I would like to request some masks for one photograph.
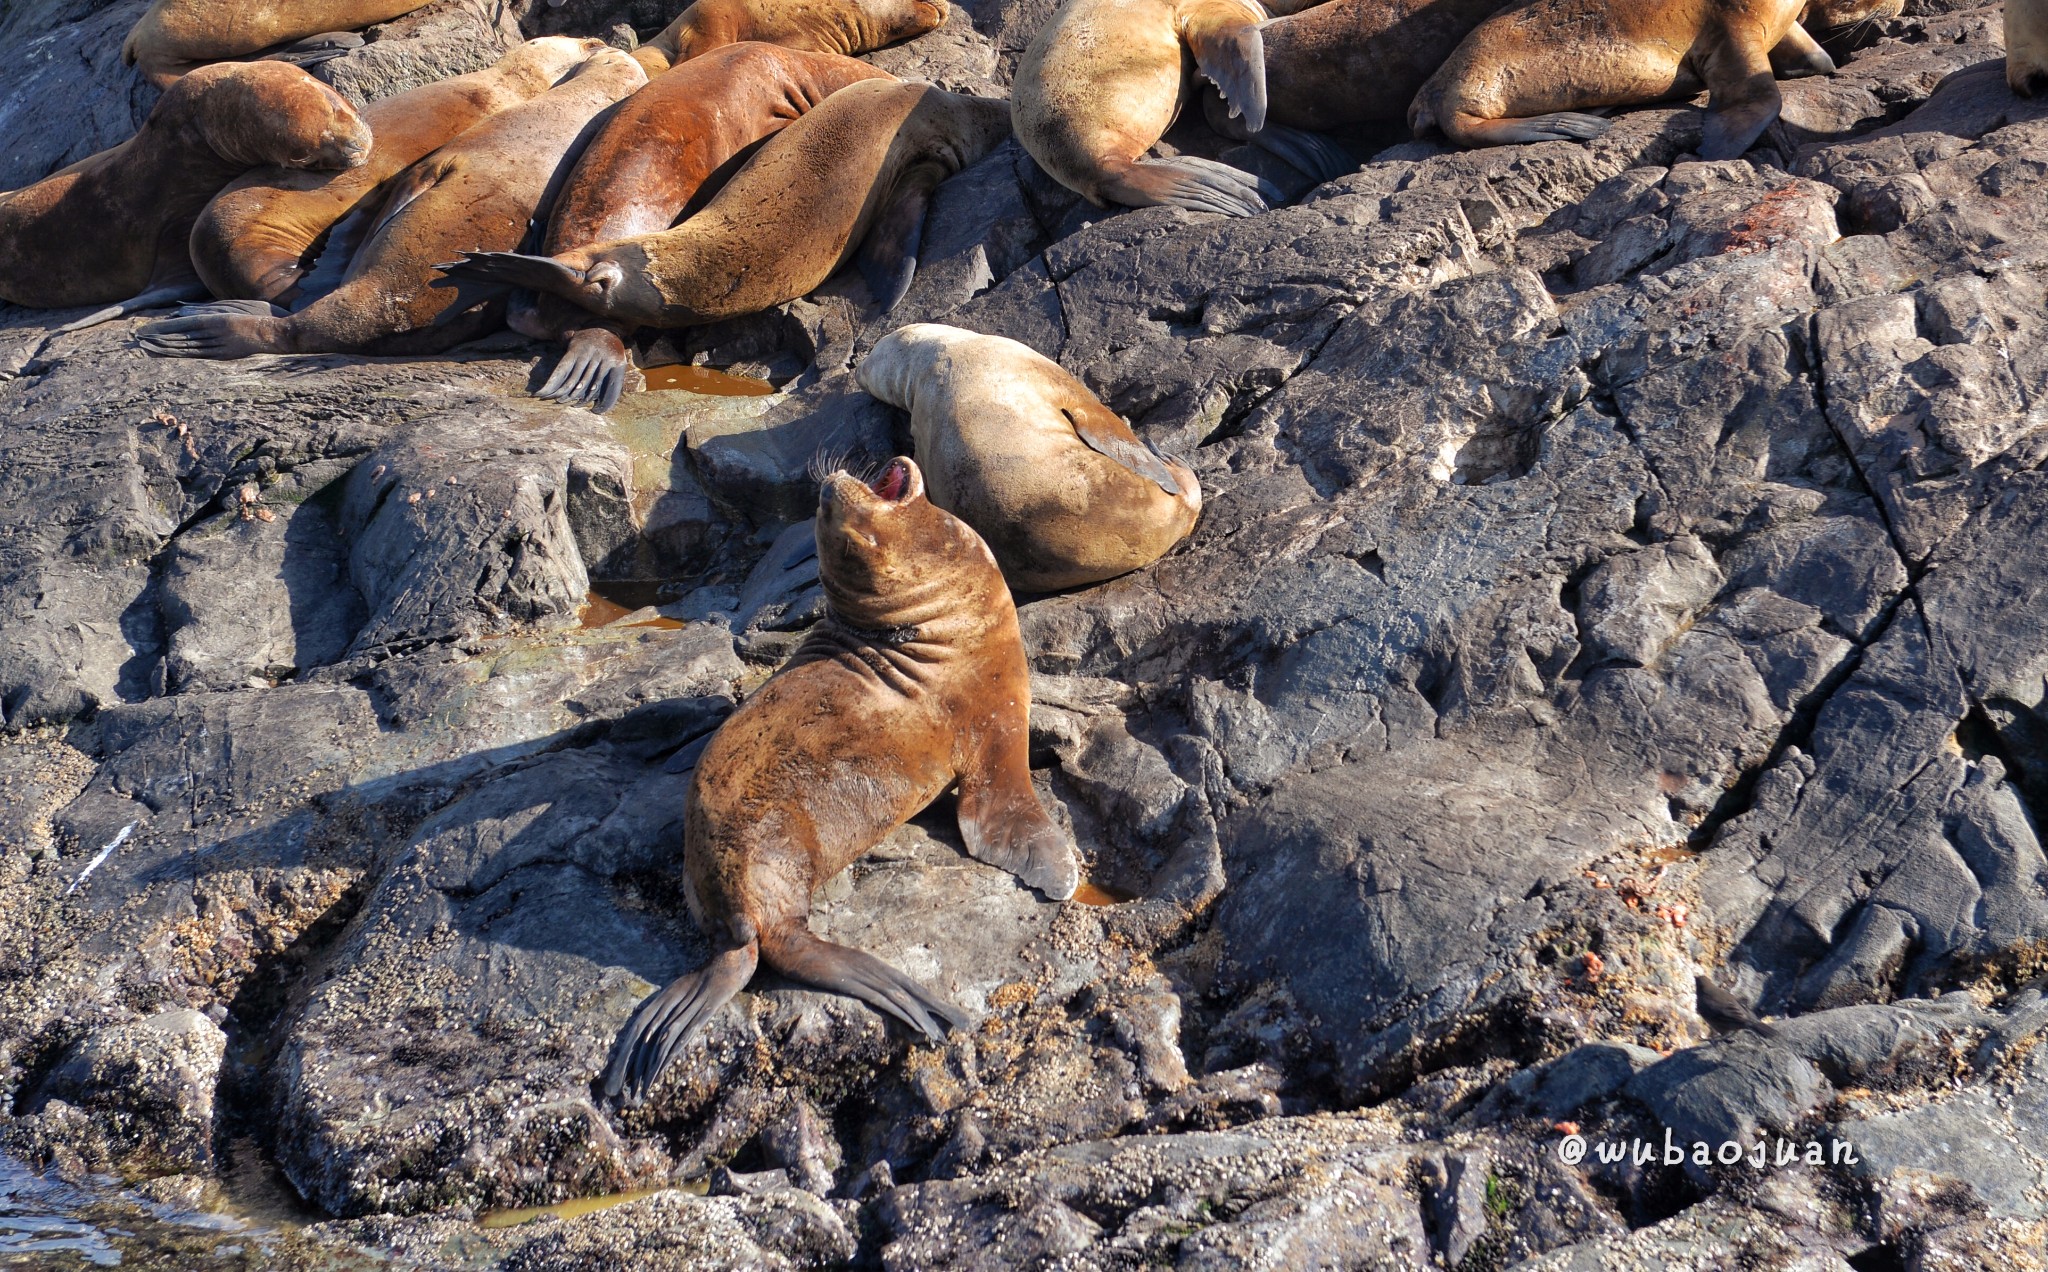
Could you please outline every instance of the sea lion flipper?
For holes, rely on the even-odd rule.
[[[365,41],[359,33],[351,31],[336,31],[307,36],[264,55],[258,60],[274,60],[305,68],[309,68],[341,56],[364,45]]]
[[[1136,207],[1162,205],[1232,216],[1253,216],[1269,211],[1270,203],[1279,199],[1279,192],[1251,174],[1222,163],[1190,155],[1167,158],[1145,158],[1112,173],[1102,182],[1101,193],[1110,200]]]
[[[305,271],[297,281],[295,302],[300,308],[339,287],[346,279],[350,264],[378,221],[383,202],[373,197],[364,200],[331,228],[311,268]]]
[[[758,958],[757,946],[751,943],[715,954],[703,969],[680,977],[643,1000],[618,1036],[601,1085],[604,1096],[637,1107],[679,1047],[714,1011],[733,997],[752,977]]]
[[[1251,143],[1267,151],[1318,182],[1326,182],[1358,170],[1360,165],[1350,153],[1321,133],[1274,124],[1270,124],[1251,137]]]
[[[594,325],[569,332],[567,348],[550,377],[534,394],[539,398],[580,406],[589,406],[601,413],[611,410],[622,395],[626,371],[631,363],[623,340],[617,330],[603,325]]]
[[[1053,901],[1071,898],[1079,883],[1079,867],[1073,842],[1046,813],[1029,779],[1024,740],[1020,735],[994,738],[979,770],[962,774],[956,815],[969,855],[1008,871]]]
[[[1770,67],[1768,51],[1734,45],[1731,41],[1710,53],[1701,77],[1710,90],[1700,152],[1702,159],[1717,161],[1737,158],[1747,151],[1778,116],[1782,107],[1782,96]]]
[[[1162,457],[1132,431],[1123,418],[1099,403],[1090,402],[1065,406],[1061,409],[1078,436],[1089,448],[1157,484],[1169,495],[1180,495],[1182,491],[1180,483]]]
[[[1798,22],[1794,22],[1778,45],[1770,51],[1769,58],[1775,76],[1781,79],[1833,74],[1837,68],[1834,61]]]
[[[803,983],[856,997],[905,1023],[935,1045],[942,1044],[947,1030],[965,1026],[971,1019],[965,1012],[881,960],[856,949],[823,941],[797,923],[761,934],[762,957],[777,972]]]
[[[923,226],[933,193],[945,174],[925,165],[919,165],[906,174],[862,242],[855,261],[872,294],[884,313],[893,310],[910,288],[915,276]]]
[[[60,332],[76,332],[147,309],[163,307],[189,300],[205,298],[208,294],[203,285],[195,280],[186,282],[152,287],[128,299],[93,312],[58,328]]]
[[[1234,14],[1222,20],[1191,19],[1182,34],[1201,74],[1215,85],[1233,115],[1241,116],[1250,132],[1256,133],[1265,126],[1267,107],[1266,67],[1260,23],[1245,23]]]

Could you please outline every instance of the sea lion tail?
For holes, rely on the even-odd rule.
[[[434,268],[457,282],[433,281],[432,286],[452,286],[464,284],[478,284],[498,289],[527,288],[572,299],[576,298],[585,281],[585,273],[550,257],[506,252],[467,251],[459,261],[437,264]]]
[[[759,941],[717,952],[701,970],[681,976],[643,1000],[617,1038],[601,1086],[604,1097],[627,1107],[637,1107],[679,1048],[720,1007],[730,1000],[752,978],[759,956]]]
[[[965,1026],[971,1018],[963,1011],[879,959],[858,950],[820,940],[797,921],[761,935],[762,954],[771,969],[806,984],[855,997],[905,1023],[936,1046],[950,1029]]]

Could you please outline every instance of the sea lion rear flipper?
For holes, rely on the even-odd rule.
[[[892,193],[890,203],[875,220],[857,252],[856,264],[883,313],[891,312],[907,292],[915,277],[923,225],[934,191],[947,174],[929,165],[919,164],[906,173]]]
[[[699,971],[682,976],[643,1000],[616,1039],[611,1059],[601,1082],[605,1098],[619,1101],[628,1107],[638,1106],[677,1050],[713,1012],[729,1000],[751,979],[757,964],[758,946],[753,943],[719,952]]]
[[[308,68],[336,58],[364,45],[365,41],[359,33],[351,31],[337,31],[312,35],[283,46],[257,59],[281,61],[303,68]]]
[[[1112,201],[1135,207],[1162,205],[1232,216],[1251,216],[1263,213],[1283,196],[1278,189],[1251,174],[1222,163],[1190,155],[1169,158],[1145,158],[1109,175],[1101,184],[1101,194]]]
[[[621,396],[630,359],[620,333],[609,325],[597,324],[568,332],[567,348],[550,377],[533,395],[540,398],[580,406],[590,406],[601,413],[610,411]]]
[[[1250,138],[1251,143],[1267,151],[1318,182],[1326,182],[1358,170],[1361,165],[1350,153],[1321,133],[1274,124],[1270,124]]]
[[[966,1013],[883,961],[858,950],[820,940],[797,922],[761,936],[762,956],[773,970],[805,984],[853,996],[907,1024],[935,1045],[943,1043],[946,1031],[970,1023]]]
[[[217,311],[186,314],[145,324],[137,333],[138,344],[151,355],[232,359],[259,353],[291,352],[289,320],[243,312]]]
[[[1595,115],[1579,112],[1560,112],[1524,118],[1483,118],[1455,110],[1439,123],[1444,134],[1459,145],[1471,147],[1530,143],[1559,140],[1590,140],[1604,135],[1612,126],[1611,121]],[[1419,137],[1426,126],[1426,118],[1415,127]]]
[[[1134,433],[1120,416],[1099,403],[1083,403],[1062,407],[1063,411],[1079,438],[1091,449],[1157,484],[1169,495],[1182,494],[1180,483],[1161,456]]]
[[[1774,73],[1778,78],[1785,79],[1832,74],[1837,69],[1833,59],[1812,38],[1799,23],[1794,22],[1778,45],[1770,51],[1769,58]]]
[[[345,281],[354,257],[379,221],[383,201],[373,196],[364,200],[331,227],[313,265],[300,276],[297,283],[295,305],[300,308],[333,291]]]
[[[1185,24],[1182,35],[1202,75],[1214,84],[1233,115],[1241,116],[1249,130],[1255,133],[1264,128],[1267,109],[1266,67],[1260,23],[1245,23],[1234,14],[1230,18],[1205,20],[1199,16]]]
[[[979,767],[961,775],[957,805],[958,824],[970,856],[1008,871],[1053,901],[1070,899],[1079,883],[1079,868],[1074,844],[1044,810],[1030,782],[1024,735],[1014,730],[991,741]]]
[[[204,286],[195,279],[187,282],[155,286],[117,304],[103,308],[59,327],[59,332],[73,332],[89,328],[139,311],[167,306],[185,301],[204,298],[209,294]]]
[[[1781,112],[1782,95],[1771,72],[1768,52],[1725,42],[1709,54],[1701,78],[1710,92],[1700,151],[1702,159],[1714,161],[1738,158],[1749,149]]]

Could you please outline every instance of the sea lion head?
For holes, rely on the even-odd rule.
[[[370,127],[338,92],[297,67],[273,60],[248,63],[226,63],[203,67],[181,78],[166,94],[165,102],[182,97],[207,145],[224,158],[245,167],[276,166],[301,169],[338,170],[357,167],[367,160],[373,140]]]
[[[609,47],[602,40],[564,36],[548,36],[528,40],[512,48],[501,61],[500,66],[509,71],[532,75],[553,85],[580,66],[600,50]]]
[[[1008,592],[991,551],[972,527],[927,500],[923,473],[911,458],[898,456],[870,484],[841,469],[824,478],[820,492],[816,531],[820,579],[831,611],[841,621],[862,629],[891,630],[920,626],[941,615],[987,615],[1007,609]]]
[[[1903,8],[1903,0],[1810,0],[1799,22],[1812,33],[1822,33],[1866,22],[1886,21],[1899,16]]]

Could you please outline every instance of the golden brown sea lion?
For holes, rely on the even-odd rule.
[[[428,0],[155,0],[128,35],[122,49],[124,60],[162,88],[198,66],[249,56],[313,36],[353,31],[421,9]]]
[[[377,100],[362,111],[375,140],[366,163],[336,175],[268,167],[247,173],[224,188],[201,213],[190,237],[191,258],[202,282],[219,299],[262,299],[288,304],[332,228],[375,195],[381,186],[413,163],[485,119],[546,91],[604,45],[599,41],[550,36],[516,45],[494,66]],[[337,284],[355,245],[337,242],[332,256]]]
[[[807,51],[856,55],[918,36],[944,25],[948,11],[946,0],[695,0],[666,28],[634,52],[650,76],[723,45],[744,41],[759,41]]]
[[[1028,767],[1029,674],[1013,601],[988,548],[970,526],[928,502],[917,465],[899,457],[871,487],[841,471],[827,478],[820,493],[815,542],[828,613],[791,658],[720,727],[697,761],[684,813],[684,893],[692,916],[715,947],[709,964],[646,998],[621,1032],[602,1083],[605,1094],[637,1105],[683,1041],[752,978],[758,960],[790,979],[859,998],[936,1041],[965,1015],[930,990],[869,954],[820,940],[806,927],[811,894],[957,782],[959,826],[970,856],[1004,868],[1055,901],[1071,897],[1080,878],[1075,848],[1038,802]]]
[[[502,319],[501,305],[461,306],[454,291],[430,287],[435,261],[463,248],[514,248],[526,238],[531,220],[544,207],[565,157],[595,115],[646,82],[638,63],[619,50],[601,47],[555,88],[484,121],[414,165],[396,179],[341,286],[288,315],[260,301],[230,301],[194,308],[142,328],[139,341],[150,353],[232,359],[255,353],[328,352],[408,353],[438,352],[479,334]]]
[[[1008,104],[911,83],[871,80],[840,89],[768,141],[704,208],[671,230],[574,249],[553,258],[478,251],[442,268],[465,286],[527,287],[566,298],[602,317],[638,326],[681,327],[759,311],[810,293],[859,251],[861,270],[884,309],[894,306],[913,278],[925,211],[939,182],[991,151],[1008,132]]]
[[[745,149],[788,126],[837,90],[865,79],[895,79],[886,72],[847,56],[802,51],[751,41],[724,46],[661,73],[613,112],[576,164],[551,215],[540,250],[547,255],[669,229],[696,200],[707,183]],[[608,411],[620,396],[630,362],[625,341],[630,324],[605,320],[558,296],[542,295],[536,305],[521,294],[512,300],[507,324],[534,339],[566,339],[568,348],[538,396]]]
[[[2005,0],[2003,26],[2008,84],[2015,93],[2027,97],[2048,95],[2048,0]]]
[[[1199,484],[1192,470],[1155,452],[1068,371],[1019,342],[936,324],[917,324],[898,329],[877,343],[857,371],[857,380],[870,395],[911,412],[911,430],[932,502],[968,522],[988,542],[1012,587],[1041,592],[1100,581],[1151,564],[1191,530],[1202,506]]]
[[[1704,88],[1710,95],[1700,154],[1711,161],[1741,156],[1778,115],[1782,102],[1773,69],[1832,70],[1832,64],[1799,24],[1833,27],[1898,13],[1901,0],[1721,0],[1534,0],[1493,17],[1474,30],[1416,95],[1408,118],[1418,136],[1434,127],[1459,144],[1478,146],[1598,136],[1609,123],[1573,109],[1631,105],[1691,97]]]
[[[1012,90],[1018,140],[1048,174],[1096,204],[1164,205],[1234,215],[1262,213],[1279,192],[1243,170],[1195,156],[1144,157],[1180,114],[1193,86],[1192,69],[1213,83],[1252,138],[1310,174],[1326,179],[1355,165],[1329,142],[1291,129],[1266,126],[1266,84],[1259,25],[1269,12],[1254,0],[1067,0],[1031,41],[1019,63]]]
[[[303,71],[280,62],[206,67],[167,89],[136,136],[19,190],[0,194],[0,298],[24,306],[47,308],[121,302],[66,327],[73,330],[129,311],[204,295],[186,250],[192,225],[204,206],[228,181],[251,168],[274,165],[298,169],[346,169],[363,163],[371,148],[371,130],[342,97]]]

